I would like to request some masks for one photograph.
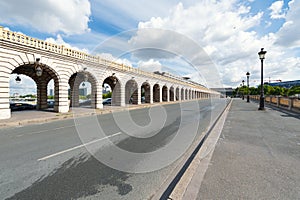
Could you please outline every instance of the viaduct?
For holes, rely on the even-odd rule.
[[[91,104],[93,108],[99,109],[103,109],[102,98],[102,94],[104,83],[108,84],[112,90],[112,105],[119,106],[125,106],[130,102],[133,104],[141,104],[141,98],[143,93],[146,103],[152,104],[157,102],[180,101],[208,98],[219,98],[220,94],[201,85],[167,73],[152,73],[104,59],[60,45],[53,44],[18,33],[7,30],[0,26],[0,119],[6,119],[11,117],[10,100],[10,78],[11,74],[22,74],[32,78],[35,81],[37,89],[37,110],[43,110],[48,108],[47,101],[47,89],[49,81],[53,79],[54,83],[54,101],[55,99],[54,111],[64,113],[69,111],[70,106],[79,106],[79,87],[82,82],[89,82],[91,85]]]

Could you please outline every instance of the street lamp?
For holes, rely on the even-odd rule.
[[[36,58],[35,66],[35,70],[36,74],[38,77],[42,76],[42,73],[43,71],[41,67],[39,61],[40,63],[40,58]]]
[[[261,61],[261,86],[260,97],[260,101],[259,110],[263,110],[265,109],[264,106],[264,98],[265,100],[264,94],[264,90],[263,75],[263,61],[265,58],[265,54],[268,52],[263,50],[265,49],[263,48],[262,47],[260,52],[258,52],[259,58]]]
[[[244,100],[244,82],[246,81],[242,80],[242,85],[243,91],[242,96],[242,100]]]
[[[249,79],[250,73],[248,72],[246,73],[247,79],[247,89],[248,87],[247,96],[247,100],[248,104],[250,101],[249,97],[250,98],[249,96],[249,91],[250,93],[249,88]]]
[[[21,81],[21,79],[18,74],[15,80],[17,84],[18,82],[18,85]]]

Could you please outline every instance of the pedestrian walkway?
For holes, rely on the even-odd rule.
[[[275,110],[268,108],[264,111],[258,111],[258,104],[254,103],[248,103],[239,99],[234,99],[231,106],[219,139],[214,150],[206,172],[200,184],[197,180],[200,176],[197,171],[190,182],[186,192],[197,192],[196,199],[203,199],[300,199],[300,122],[299,115]],[[188,188],[195,188],[195,184],[198,184],[196,188],[201,188],[197,191]],[[184,197],[190,196],[186,193]]]

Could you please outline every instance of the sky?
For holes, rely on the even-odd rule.
[[[260,81],[260,61],[257,54],[263,46],[267,52],[264,62],[264,76],[266,81],[288,80],[300,80],[300,30],[300,0],[294,0],[275,1],[269,0],[129,0],[42,0],[12,0],[0,2],[0,25],[8,29],[57,44],[62,44],[95,55],[99,55],[108,59],[114,59],[120,62],[149,71],[167,71],[179,76],[190,76],[193,80],[204,83],[217,81],[208,77],[213,64],[217,71],[221,84],[225,87],[237,87],[246,77],[246,71],[250,72],[250,86],[257,86]],[[190,61],[196,53],[198,55],[197,62]],[[194,64],[200,62],[202,57],[202,63],[195,67]]]

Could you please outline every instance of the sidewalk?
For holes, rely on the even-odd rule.
[[[183,199],[188,199],[192,196],[197,199],[296,199],[300,199],[300,116],[268,108],[264,111],[258,111],[258,104],[254,103],[248,103],[239,99],[234,99],[225,122],[223,129],[215,147],[202,161],[211,157],[208,161],[207,170],[199,165],[183,196]],[[203,170],[205,174],[203,178]]]

